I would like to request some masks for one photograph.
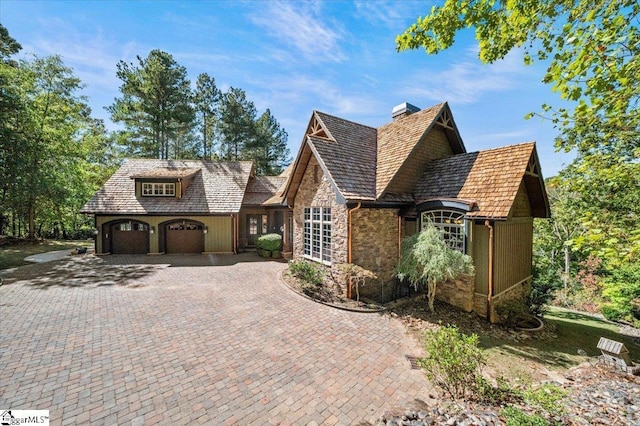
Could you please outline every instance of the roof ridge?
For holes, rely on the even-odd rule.
[[[467,154],[471,154],[476,153],[492,151],[501,150],[527,145],[535,145],[537,141],[528,141],[524,142],[514,143],[513,144],[497,147],[489,148],[481,150],[469,152],[461,154],[456,154],[455,156]]]
[[[313,110],[314,113],[322,114],[342,121],[358,125],[360,126],[369,128],[373,130],[377,130],[377,128],[369,125],[364,124],[351,120],[340,117],[324,112],[317,110]]]

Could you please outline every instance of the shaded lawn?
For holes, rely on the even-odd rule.
[[[93,240],[40,240],[38,241],[19,241],[10,243],[0,246],[0,270],[31,264],[23,259],[34,254],[60,250],[70,250],[77,247],[93,247]]]
[[[585,314],[564,310],[560,308],[551,308],[544,318],[545,328],[549,332],[545,337],[525,339],[517,341],[500,339],[488,334],[480,335],[480,345],[487,350],[490,365],[497,371],[506,376],[525,374],[528,368],[536,365],[542,368],[562,371],[600,355],[597,345],[601,336],[624,343],[630,353],[631,359],[637,362],[640,360],[640,341],[631,337],[620,334],[618,325],[614,323]],[[586,352],[586,356],[578,354],[579,349]]]
[[[617,324],[582,313],[577,313],[552,307],[544,318],[544,330],[540,332],[519,332],[500,325],[492,325],[474,313],[465,313],[449,305],[436,301],[436,307],[433,313],[428,310],[426,300],[417,299],[392,309],[412,332],[421,342],[424,331],[446,324],[454,324],[465,334],[477,334],[487,357],[487,369],[492,377],[502,376],[506,378],[525,381],[549,379],[548,371],[562,371],[590,360],[595,361],[594,357],[600,355],[597,344],[601,336],[625,343],[632,360],[640,362],[640,339],[622,335]],[[577,350],[584,350],[587,355],[580,355]]]

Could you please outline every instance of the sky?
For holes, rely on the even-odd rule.
[[[544,178],[555,175],[573,159],[573,155],[555,152],[554,140],[558,133],[549,121],[539,118],[523,119],[528,112],[540,112],[542,103],[558,105],[561,99],[541,82],[545,64],[523,65],[522,51],[513,51],[504,59],[488,66],[477,60],[477,47],[472,30],[460,34],[451,49],[432,56],[421,50],[396,52],[395,38],[420,16],[425,16],[437,1],[394,1],[372,0],[350,1],[123,1],[52,1],[0,0],[0,22],[23,47],[22,57],[59,55],[84,83],[83,94],[87,96],[95,118],[102,118],[109,129],[116,129],[105,109],[120,95],[119,88],[122,82],[115,76],[118,61],[137,62],[136,57],[146,57],[151,50],[159,49],[170,53],[178,63],[186,68],[193,85],[198,74],[207,72],[224,92],[230,87],[242,88],[261,114],[268,108],[287,132],[292,158],[296,155],[313,110],[317,110],[376,128],[390,121],[393,107],[405,101],[424,109],[447,100],[468,152],[536,140]]]

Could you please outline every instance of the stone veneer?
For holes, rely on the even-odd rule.
[[[373,272],[378,276],[378,280],[370,280],[360,288],[360,295],[381,302],[385,302],[391,298],[394,289],[393,270],[397,263],[399,250],[398,245],[399,232],[398,209],[380,209],[362,208],[352,212],[352,263],[356,264]]]
[[[449,280],[437,284],[436,289],[436,299],[445,302],[458,308],[466,312],[470,312],[474,310],[474,298],[475,276],[469,275],[463,275],[454,280]]]
[[[332,264],[346,263],[347,259],[347,214],[348,210],[345,204],[337,203],[336,195],[314,156],[312,155],[305,171],[294,201],[293,218],[294,222],[293,249],[293,256],[296,260],[304,258],[304,208],[311,207],[331,207],[332,211]]]
[[[531,280],[529,279],[524,281],[519,285],[515,285],[499,295],[493,297],[492,301],[491,314],[489,319],[491,323],[498,323],[502,321],[496,311],[496,306],[502,303],[512,300],[523,300],[529,292],[531,287]],[[479,293],[474,293],[473,304],[473,311],[475,312],[480,316],[486,318],[487,314],[487,296]]]

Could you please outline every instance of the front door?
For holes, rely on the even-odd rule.
[[[268,233],[268,216],[265,214],[248,214],[247,217],[247,237],[249,246],[255,246],[259,237],[264,234]]]

